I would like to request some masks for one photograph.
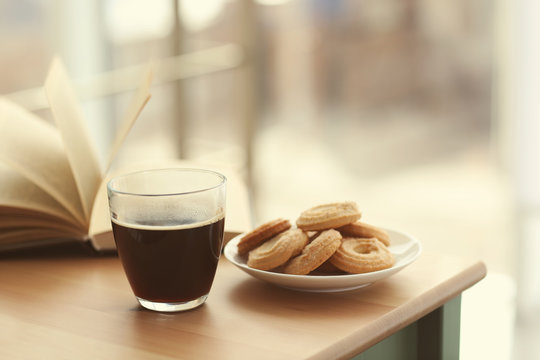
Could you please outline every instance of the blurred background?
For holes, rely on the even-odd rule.
[[[154,59],[159,64],[150,101],[128,137],[114,166],[173,158],[189,159],[211,166],[227,165],[237,170],[249,185],[255,225],[280,216],[295,219],[303,209],[327,201],[355,200],[360,206],[365,221],[414,234],[427,250],[483,259],[488,266],[488,277],[463,294],[461,359],[536,359],[540,357],[540,263],[540,166],[540,106],[536,98],[540,92],[540,44],[536,39],[540,26],[534,15],[540,13],[540,5],[531,0],[259,0],[255,1],[235,0],[0,0],[0,94],[51,121],[42,87],[52,56],[61,55],[82,99],[88,127],[101,158],[105,158],[118,123],[145,64]]]

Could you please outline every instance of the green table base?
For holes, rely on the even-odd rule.
[[[461,295],[457,297],[389,337],[376,344],[352,359],[357,360],[370,360],[375,359],[394,360],[450,360],[459,359],[459,350]]]

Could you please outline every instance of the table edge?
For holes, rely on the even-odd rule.
[[[487,269],[485,263],[481,261],[477,261],[467,268],[435,287],[425,292],[419,296],[406,302],[373,322],[373,326],[359,330],[329,347],[319,352],[308,357],[308,359],[316,360],[333,358],[334,359],[348,359],[367,349],[392,334],[400,330],[421,318],[444,304],[481,280],[487,275]]]

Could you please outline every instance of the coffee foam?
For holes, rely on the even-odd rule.
[[[111,217],[115,223],[128,227],[160,229],[177,229],[198,227],[216,222],[224,217],[224,196],[217,197],[210,193],[196,193],[192,194],[184,194],[180,196],[132,196],[122,195],[111,197],[110,201]]]
[[[126,227],[144,230],[174,230],[194,228],[200,227],[214,223],[224,218],[225,216],[225,211],[221,207],[212,217],[205,213],[196,212],[185,212],[181,214],[166,214],[166,216],[146,213],[146,216],[126,217],[128,216],[112,216],[111,221],[119,225]]]

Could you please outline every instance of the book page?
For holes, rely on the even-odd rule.
[[[43,245],[49,243],[56,243],[68,240],[72,240],[78,238],[74,236],[71,238],[67,237],[65,232],[52,229],[34,228],[28,228],[16,228],[1,232],[0,235],[0,250],[7,250],[11,248],[21,248],[31,246]]]
[[[10,101],[0,98],[0,159],[27,179],[46,192],[69,212],[82,226],[88,226],[88,222],[85,218],[75,182],[65,151],[62,141],[58,132],[55,128],[38,117]]]
[[[135,121],[144,107],[151,97],[150,90],[153,74],[153,65],[150,64],[144,74],[142,81],[129,105],[125,115],[122,120],[119,128],[109,151],[108,160],[105,169],[105,173],[109,170],[114,159],[123,141],[132,127]]]
[[[101,172],[95,151],[89,138],[81,108],[65,69],[60,59],[55,57],[45,83],[46,94],[58,129],[62,137],[78,191],[85,217],[89,221],[91,210],[95,196],[102,179]]]
[[[0,220],[0,233],[4,234],[14,228],[38,228],[58,231],[62,233],[62,238],[68,238],[81,240],[87,238],[85,231],[62,219],[47,215],[43,213],[28,209],[23,212],[16,213],[16,211],[21,209],[0,206],[0,214],[2,217]]]
[[[81,230],[86,230],[83,224],[80,224],[73,216],[73,215],[51,196],[42,189],[13,169],[4,164],[0,163],[0,207],[7,207],[19,209],[18,211],[12,211],[22,213],[31,210],[44,213],[56,218],[61,219],[72,224],[72,228],[77,227]],[[2,216],[0,223],[5,219]],[[30,222],[29,226],[33,226]],[[21,224],[17,226],[22,226],[22,222]]]

